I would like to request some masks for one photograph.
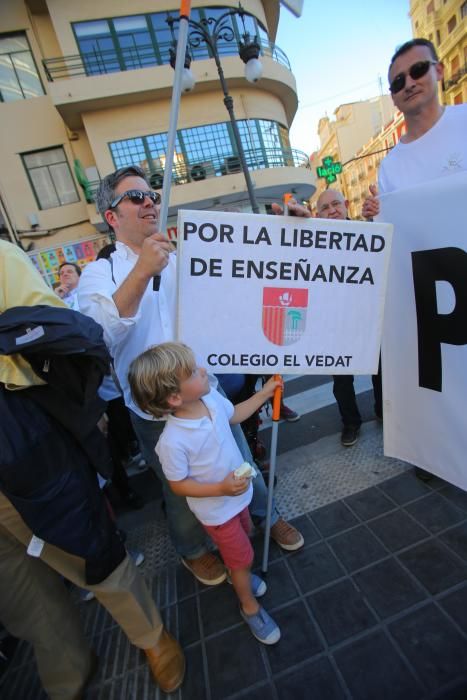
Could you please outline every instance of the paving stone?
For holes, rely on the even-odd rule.
[[[313,697],[317,700],[344,700],[348,697],[342,688],[335,671],[327,657],[322,657],[319,659],[302,666],[298,669],[276,680],[275,684],[278,697],[279,700],[309,700]],[[264,697],[257,700],[263,700],[273,696],[263,696]]]
[[[320,540],[321,536],[311,519],[311,518],[306,515],[304,515],[290,521],[292,525],[300,531],[304,538],[306,545],[309,545]]]
[[[264,547],[264,532],[257,532],[252,539],[252,544],[254,551],[254,555],[253,568],[257,568],[261,566],[263,557]],[[277,544],[271,538],[269,542],[269,550],[268,561],[271,562],[282,558],[283,552]]]
[[[205,700],[207,696],[206,680],[204,675],[203,658],[201,643],[184,650],[186,661],[186,674],[182,688],[182,692],[183,696],[192,700]]]
[[[208,636],[220,631],[232,625],[239,624],[242,620],[240,615],[238,602],[233,586],[226,582],[218,586],[211,587],[203,592],[199,597],[202,624],[204,636]]]
[[[266,670],[261,653],[260,644],[252,635],[244,622],[242,627],[233,629],[214,637],[206,642],[206,651],[208,663],[208,669],[212,700],[221,700],[262,680],[266,680]]]
[[[390,551],[397,551],[413,544],[427,537],[427,532],[403,511],[399,509],[369,522],[368,526]]]
[[[452,528],[441,535],[440,538],[444,542],[457,554],[465,560],[467,560],[467,523],[462,523],[464,524]]]
[[[424,599],[426,595],[421,588],[407,573],[397,561],[391,558],[378,563],[360,572],[354,574],[353,579],[377,614],[382,618],[387,618],[408,608]]]
[[[452,682],[457,679],[465,680],[467,664],[467,641],[454,627],[452,623],[432,604],[429,604],[388,625],[390,632],[401,648],[425,686],[432,691],[436,690],[448,682]]]
[[[279,673],[319,653],[323,648],[318,632],[303,602],[299,601],[276,611],[273,616],[281,631],[281,638],[278,644],[265,648],[271,668],[273,674]]]
[[[429,488],[415,476],[413,469],[380,484],[379,488],[397,504],[401,505],[427,494],[430,492]]]
[[[363,520],[374,518],[387,512],[395,508],[395,504],[388,498],[377,487],[372,487],[355,494],[345,499],[345,503]]]
[[[318,543],[318,544],[307,547],[297,552],[295,556],[289,558],[288,563],[301,590],[304,593],[320,587],[344,575],[345,571],[325,543]]]
[[[357,519],[342,501],[337,501],[333,503],[317,510],[312,513],[312,518],[323,536],[329,537],[360,523]]]
[[[465,519],[465,513],[453,505],[446,499],[438,493],[433,493],[417,501],[406,506],[405,510],[431,532],[435,534]]]
[[[431,540],[415,546],[405,552],[401,553],[398,558],[425,587],[432,594],[440,593],[461,582],[467,578],[467,566],[461,562],[437,541]]]
[[[360,526],[329,539],[328,544],[332,549],[338,558],[348,571],[353,571],[368,565],[382,558],[387,555],[387,551],[368,529],[364,526]]]
[[[346,579],[330,586],[309,596],[308,599],[314,615],[329,644],[335,644],[342,641],[371,627],[376,624],[376,618],[367,605],[363,597],[350,580]]]
[[[146,505],[142,511],[125,513],[118,521],[128,530],[128,546],[144,551],[147,560],[141,568],[169,630],[182,640],[187,658],[187,676],[182,689],[173,695],[171,700],[261,700],[265,698],[309,700],[311,688],[316,700],[351,700],[351,696],[331,654],[358,645],[355,653],[361,664],[373,674],[372,645],[365,651],[363,640],[383,633],[369,605],[383,618],[399,615],[391,624],[405,619],[420,606],[419,595],[428,595],[422,585],[438,595],[439,610],[446,624],[440,626],[445,646],[463,651],[464,637],[459,645],[459,627],[467,634],[465,617],[467,576],[457,555],[463,556],[464,536],[463,523],[444,531],[435,547],[425,549],[426,541],[411,548],[397,558],[386,555],[385,559],[359,571],[354,578],[362,592],[356,590],[338,557],[322,538],[335,538],[335,548],[351,569],[362,562],[363,553],[337,546],[336,542],[356,542],[362,531],[361,520],[374,524],[402,503],[408,512],[425,515],[420,503],[436,493],[449,505],[467,513],[467,498],[463,491],[434,478],[427,486],[415,480],[412,467],[400,461],[384,457],[380,427],[368,423],[363,426],[360,439],[350,451],[341,447],[338,433],[310,445],[304,445],[278,456],[278,486],[274,494],[281,514],[291,520],[305,533],[305,549],[295,553],[285,553],[271,541],[268,590],[263,603],[282,622],[283,638],[277,647],[268,650],[254,639],[240,616],[234,590],[226,584],[212,590],[201,585],[180,563],[169,538],[159,499]],[[100,656],[99,672],[86,694],[86,700],[166,700],[152,680],[142,651],[129,644],[122,631],[99,603],[78,604],[88,638]],[[21,644],[0,684],[1,700],[44,700],[29,644]],[[440,700],[466,700],[465,683],[442,656],[438,685],[428,688],[425,700],[433,700],[437,692]],[[405,671],[397,666],[398,648],[394,653],[381,642],[381,648],[393,666],[395,687],[406,682]],[[339,648],[323,649],[325,627],[330,639],[341,639]],[[263,535],[255,536],[256,566],[261,564]],[[436,659],[436,647],[422,618],[418,631],[423,641],[424,628]],[[390,700],[411,700],[417,696],[415,691]],[[387,520],[388,537],[394,539],[394,522]],[[393,586],[385,600],[386,584]],[[417,524],[405,513],[413,529]],[[404,606],[418,606],[403,613]],[[384,689],[374,699],[384,698]],[[354,692],[353,700],[362,700]]]
[[[292,601],[298,597],[300,593],[285,562],[281,560],[277,562],[273,562],[268,568],[266,576],[258,569],[254,572],[264,579],[267,584],[267,590],[265,595],[261,598],[261,602],[268,611],[270,611],[279,606]]]
[[[383,631],[376,631],[335,651],[333,655],[353,698],[360,700],[401,700],[405,699],[416,700],[423,697],[424,693],[423,688],[410,671]]]
[[[467,492],[449,483],[446,487],[441,489],[440,492],[441,495],[446,498],[456,506],[461,509],[465,512],[467,512]]]
[[[264,683],[255,687],[251,690],[246,692],[241,692],[241,695],[231,696],[231,700],[235,700],[236,697],[239,700],[265,700],[265,698],[273,698],[273,692],[272,683]]]
[[[467,585],[465,585],[460,588],[439,599],[439,604],[451,617],[467,635]]]
[[[182,601],[178,605],[178,633],[177,637],[180,644],[184,647],[200,640],[200,630],[199,626],[197,602],[196,598],[193,597]]]
[[[450,688],[439,692],[432,696],[433,700],[465,700],[467,697],[467,680],[461,682]]]

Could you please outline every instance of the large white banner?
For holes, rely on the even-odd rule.
[[[467,173],[464,172],[382,197],[381,218],[394,224],[394,236],[389,274],[383,342],[384,454],[400,458],[425,469],[467,490]]]
[[[392,225],[219,212],[180,211],[178,223],[178,338],[193,347],[206,368],[212,372],[301,374],[369,374],[377,372]]]

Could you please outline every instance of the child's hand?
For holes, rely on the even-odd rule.
[[[278,380],[271,376],[258,393],[259,394],[264,397],[264,402],[273,397],[275,389],[279,386],[283,391],[283,380],[281,376]]]
[[[221,489],[223,495],[232,496],[236,496],[240,495],[245,492],[248,488],[250,483],[250,477],[236,478],[234,475],[234,471],[231,471],[225,478],[221,483]]]

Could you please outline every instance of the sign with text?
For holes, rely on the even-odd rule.
[[[387,224],[370,224],[359,222],[222,212],[180,211],[178,222],[178,258],[179,288],[177,338],[194,348],[208,370],[213,373],[368,374],[377,372],[383,310],[392,227]]]
[[[381,197],[381,218],[394,223],[395,233],[389,276],[383,342],[384,445],[386,454],[402,459],[427,470],[467,490],[467,433],[465,429],[465,417],[467,413],[467,199],[467,171]]]

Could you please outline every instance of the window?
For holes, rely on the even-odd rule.
[[[61,146],[45,150],[22,154],[22,158],[34,191],[40,209],[47,209],[70,203],[78,202],[79,198],[63,148]]]
[[[24,33],[0,36],[0,101],[6,102],[29,98],[45,94],[42,86],[27,39]]]
[[[466,18],[467,16],[467,1],[463,3],[461,7],[461,18]]]
[[[459,69],[459,56],[455,56],[451,61],[450,66],[450,77],[453,78]]]
[[[449,33],[451,33],[455,27],[457,23],[456,15],[453,15],[448,22],[447,26],[448,32]]]
[[[463,100],[462,99],[462,93],[458,93],[458,94],[454,96],[454,104],[462,104]]]
[[[185,182],[193,167],[201,165],[213,175],[226,174],[231,166],[231,159],[238,156],[230,122],[207,125],[179,130],[175,144],[174,177],[177,182]],[[287,129],[276,122],[265,120],[240,120],[237,122],[248,165],[251,169],[289,165],[294,165],[294,162]],[[117,168],[133,164],[138,165],[151,173],[162,173],[165,166],[165,156],[167,148],[167,133],[161,133],[109,143],[114,163]]]
[[[150,14],[135,15],[73,23],[73,28],[86,73],[90,75],[122,71],[169,63],[169,49],[172,45],[172,35],[166,20],[173,13],[166,11]],[[239,16],[225,19],[225,25],[232,30],[234,41],[228,42],[221,37],[218,42],[219,55],[233,55],[238,53],[239,45],[245,30],[253,37],[258,35],[263,42],[270,44],[266,32],[256,19],[245,16],[245,29]],[[198,22],[211,17],[216,18],[228,11],[230,7],[205,7],[192,10],[191,17]],[[206,43],[201,41],[199,46],[190,48],[194,59],[210,58],[211,53]],[[178,23],[174,26],[176,36],[178,33]]]
[[[426,10],[427,14],[430,14],[434,12],[434,0],[431,0],[428,4],[426,8]]]

